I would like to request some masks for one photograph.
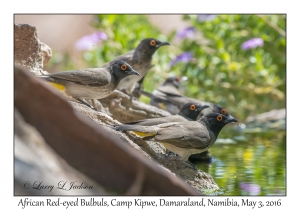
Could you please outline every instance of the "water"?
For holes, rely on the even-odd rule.
[[[210,174],[221,189],[218,194],[227,196],[250,195],[278,195],[282,196],[286,195],[286,134],[285,130],[279,131],[251,133],[243,133],[235,131],[231,128],[224,128],[221,132],[217,141],[209,150],[212,156],[211,160],[207,162],[199,162],[195,163],[198,169],[202,170]]]

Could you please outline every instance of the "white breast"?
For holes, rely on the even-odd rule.
[[[187,161],[190,155],[200,153],[205,151],[208,149],[187,149],[178,147],[171,144],[165,143],[162,144],[169,150],[179,155],[183,158],[183,160]]]
[[[76,83],[71,83],[66,86],[66,93],[71,96],[75,98],[88,99],[99,99],[107,97],[110,94],[114,91],[115,87],[114,88],[112,84],[109,84],[105,86],[97,87],[93,87],[75,84]]]

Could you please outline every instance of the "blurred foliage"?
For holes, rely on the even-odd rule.
[[[69,70],[78,69],[76,65],[72,61],[71,56],[69,52],[63,53],[58,53],[52,49],[52,56],[48,64],[44,66],[44,70],[49,72],[50,73],[59,72],[63,70]]]
[[[208,44],[203,46],[197,39],[186,39],[181,43],[180,48],[182,52],[187,51],[192,52],[197,61],[188,63],[180,66],[180,73],[193,79],[189,85],[187,95],[222,104],[232,113],[242,120],[246,118],[249,114],[261,113],[272,109],[285,107],[286,77],[286,41],[285,36],[286,20],[285,15],[269,15],[265,16],[251,15],[218,15],[211,21],[197,22],[197,15],[184,15],[184,19],[201,32],[203,37],[208,40]],[[256,37],[264,39],[264,46],[255,48],[248,50],[242,50],[241,46],[245,41]]]
[[[95,49],[83,52],[83,58],[87,63],[87,67],[98,67],[120,55],[134,49],[142,39],[150,37],[156,38],[162,41],[169,41],[173,45],[160,48],[153,56],[153,67],[144,80],[144,90],[151,92],[169,76],[174,75],[188,76],[189,80],[183,92],[187,96],[223,105],[233,115],[242,121],[249,115],[261,113],[273,109],[285,107],[286,77],[286,40],[285,36],[286,24],[286,15],[217,15],[213,20],[198,22],[197,15],[182,15],[183,20],[187,22],[190,26],[195,28],[195,36],[180,40],[176,35],[176,30],[167,35],[162,35],[158,28],[151,24],[146,15],[104,15],[96,15],[93,25],[100,31],[107,33],[109,40],[103,40]],[[264,45],[244,51],[241,46],[244,42],[253,38],[260,38],[264,39]],[[171,68],[170,63],[176,56],[187,51],[191,52],[194,59],[188,62],[178,62]],[[140,97],[143,102],[150,102],[146,97]]]

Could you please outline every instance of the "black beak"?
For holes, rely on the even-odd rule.
[[[227,117],[229,118],[233,118],[234,120],[234,117],[232,115],[228,114]]]
[[[168,42],[162,42],[156,46],[158,47],[166,45],[170,45],[170,43]]]
[[[226,121],[226,123],[233,123],[238,122],[238,120],[234,118],[230,115]]]
[[[140,76],[140,74],[136,71],[132,69],[127,72],[127,73],[131,75],[136,75]]]
[[[203,106],[199,106],[198,105],[197,110],[203,111],[201,110],[205,109],[209,107],[209,105],[204,105]]]

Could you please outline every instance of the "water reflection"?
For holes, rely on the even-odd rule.
[[[240,184],[240,188],[242,192],[242,195],[260,195],[261,189],[259,185],[255,184],[248,183],[242,182]]]
[[[199,162],[195,163],[199,169],[204,171],[212,175],[217,184],[224,189],[223,195],[286,195],[286,135],[285,131],[268,132],[260,133],[250,133],[241,135],[241,133],[229,129],[225,132],[222,131],[216,143],[211,147],[210,152],[212,156],[209,162]]]

